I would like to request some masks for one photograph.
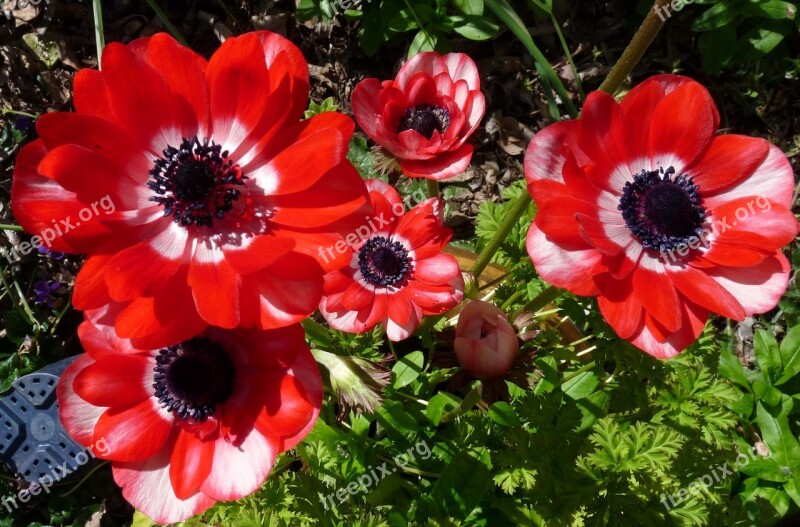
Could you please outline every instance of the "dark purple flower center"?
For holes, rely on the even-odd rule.
[[[693,238],[701,235],[703,222],[708,214],[703,207],[699,190],[690,177],[683,174],[676,176],[674,167],[650,171],[642,170],[641,174],[636,174],[632,182],[625,183],[618,207],[629,229],[642,243],[645,248],[663,252],[669,251],[691,242]]]
[[[360,249],[358,255],[358,263],[361,273],[366,281],[375,286],[382,287],[394,286],[400,283],[406,278],[410,268],[410,261],[409,254],[402,244],[382,236],[376,236],[367,241]]]
[[[180,344],[162,349],[156,359],[153,388],[157,399],[162,406],[184,420],[191,420],[195,422],[204,422],[216,411],[216,405],[224,402],[232,394],[236,372],[231,358],[220,345],[206,338],[195,338]]]
[[[398,125],[398,133],[411,129],[417,131],[430,140],[435,130],[444,135],[450,124],[450,114],[448,110],[436,105],[421,104],[407,109],[406,110]]]
[[[178,149],[170,146],[163,151],[163,157],[157,160],[150,172],[151,178],[147,184],[157,195],[149,199],[164,206],[164,216],[172,215],[175,222],[183,226],[200,226],[211,227],[214,219],[222,219],[233,207],[233,202],[239,198],[241,191],[233,187],[244,185],[245,177],[239,167],[229,160],[227,151],[221,152],[221,146],[206,138],[202,142],[195,137],[190,139],[184,139]]]

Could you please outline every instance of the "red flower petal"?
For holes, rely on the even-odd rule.
[[[112,463],[114,481],[121,487],[124,498],[153,521],[162,524],[178,522],[203,512],[215,504],[215,500],[199,492],[185,500],[177,497],[171,483],[169,462],[173,450],[169,441],[157,454],[143,461],[127,463]]]
[[[175,442],[169,463],[169,479],[176,498],[183,500],[189,499],[197,493],[200,487],[211,471],[215,447],[215,441],[197,439],[193,433],[181,429]]]
[[[144,460],[158,453],[167,441],[173,426],[173,420],[163,416],[154,398],[149,398],[139,403],[131,406],[120,408],[109,408],[99,417],[94,430],[94,441],[104,440],[109,445],[104,457],[116,461],[133,461]]]
[[[61,376],[56,388],[59,412],[59,419],[68,433],[76,442],[87,447],[93,444],[94,429],[98,420],[107,408],[92,405],[76,394],[72,387],[76,376],[88,366],[94,363],[94,359],[87,353],[76,358],[74,362],[70,364]]]
[[[574,294],[592,296],[600,293],[592,277],[605,270],[600,252],[584,242],[580,245],[558,245],[551,241],[546,236],[534,223],[529,229],[527,236],[527,251],[533,261],[534,266],[542,279],[555,286],[567,289]]]
[[[265,437],[254,429],[247,436],[240,445],[236,446],[222,439],[216,442],[211,471],[201,487],[201,492],[217,500],[235,500],[255,492],[261,485],[268,475],[279,452],[274,440]],[[236,474],[235,478],[231,478],[231,474]]]
[[[654,167],[659,166],[665,167],[674,166],[679,173],[701,155],[710,144],[719,125],[719,116],[712,98],[706,89],[697,82],[689,82],[678,87],[659,102],[652,114],[651,122],[659,124],[655,127],[651,127],[649,139],[649,153]]]
[[[440,154],[435,158],[427,160],[398,159],[401,168],[408,177],[418,177],[436,180],[442,180],[456,176],[465,171],[469,165],[473,152],[473,146],[469,144],[465,144],[455,150]]]
[[[122,407],[134,405],[152,396],[152,391],[146,385],[146,376],[152,366],[145,356],[136,354],[118,355],[111,355],[107,354],[85,368],[76,375],[73,384],[74,391],[82,398],[93,405],[108,407]]]
[[[751,176],[758,167],[763,164],[769,152],[769,144],[766,140],[736,135],[724,135],[714,139],[705,155],[699,158],[689,167],[685,168],[685,173],[692,177],[699,188],[702,196],[725,188]]]

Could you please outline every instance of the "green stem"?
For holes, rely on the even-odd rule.
[[[168,18],[164,12],[154,0],[146,0],[147,3],[164,25],[167,30],[171,33],[174,38],[184,46],[188,47],[188,44],[177,28]]]
[[[660,30],[665,25],[666,17],[663,21],[659,13],[662,7],[671,0],[656,0],[654,7],[650,9],[644,21],[598,90],[614,95],[631,72],[641,59],[646,51],[652,43]]]
[[[426,179],[428,198],[439,198],[441,197],[439,184],[437,180]]]
[[[518,311],[519,313],[528,312],[536,313],[544,307],[552,302],[565,292],[564,290],[554,286],[550,286],[540,293]]]
[[[531,202],[531,197],[527,192],[523,192],[511,205],[507,215],[491,239],[481,252],[473,265],[472,273],[477,282],[481,274],[490,262],[522,215],[527,209]]]
[[[25,232],[24,231],[23,227],[18,225],[12,224],[0,224],[0,230],[1,230],[23,232]]]
[[[585,101],[585,95],[577,68],[566,41],[556,18],[554,14],[551,13],[551,20],[563,49],[569,64],[570,64],[573,75],[575,79],[575,82],[581,101]]]
[[[93,15],[95,27],[95,36],[97,52],[98,69],[101,69],[101,56],[105,45],[102,12],[102,0],[93,0]]]
[[[28,117],[34,119],[38,119],[37,115],[22,111],[10,109],[11,108],[3,108],[2,111],[3,115],[10,114],[18,115]]]

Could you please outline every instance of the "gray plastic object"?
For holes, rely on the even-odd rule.
[[[60,376],[66,368],[77,357],[69,357],[16,380],[8,391],[0,397],[0,460],[8,465],[20,478],[30,482],[36,482],[47,476],[56,481],[76,474],[92,464],[94,457],[82,446],[73,441],[62,426],[59,419],[56,387]],[[81,463],[75,459],[82,452],[79,458]]]

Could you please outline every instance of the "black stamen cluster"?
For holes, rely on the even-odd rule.
[[[628,228],[642,243],[645,248],[663,252],[674,250],[681,245],[688,244],[692,238],[702,234],[702,226],[708,212],[703,208],[699,188],[694,183],[692,178],[682,174],[674,177],[675,171],[674,167],[649,171],[644,170],[635,175],[632,182],[626,182],[617,208],[620,210]]]
[[[451,120],[449,111],[445,108],[434,105],[421,104],[407,109],[404,114],[398,125],[398,133],[411,129],[415,130],[424,136],[429,140],[432,136],[434,131],[439,131],[440,134],[444,134],[448,128]]]
[[[149,199],[164,206],[164,216],[172,215],[175,222],[185,227],[192,226],[200,226],[211,227],[214,218],[221,219],[232,209],[232,203],[240,197],[240,191],[231,187],[244,185],[246,177],[242,175],[241,169],[228,159],[228,151],[221,152],[221,146],[206,138],[202,142],[197,137],[184,139],[178,149],[170,146],[163,151],[163,158],[157,160],[150,172],[151,178],[146,185],[157,194]]]
[[[395,286],[405,279],[410,268],[410,260],[408,252],[400,242],[394,241],[382,236],[376,236],[367,241],[361,248],[358,255],[358,263],[362,276],[370,283],[379,287]]]
[[[220,345],[207,338],[195,338],[181,344],[161,349],[156,359],[153,387],[155,391],[155,396],[163,407],[184,420],[200,423],[204,422],[215,412],[217,404],[224,402],[232,394],[236,371],[230,357]]]

